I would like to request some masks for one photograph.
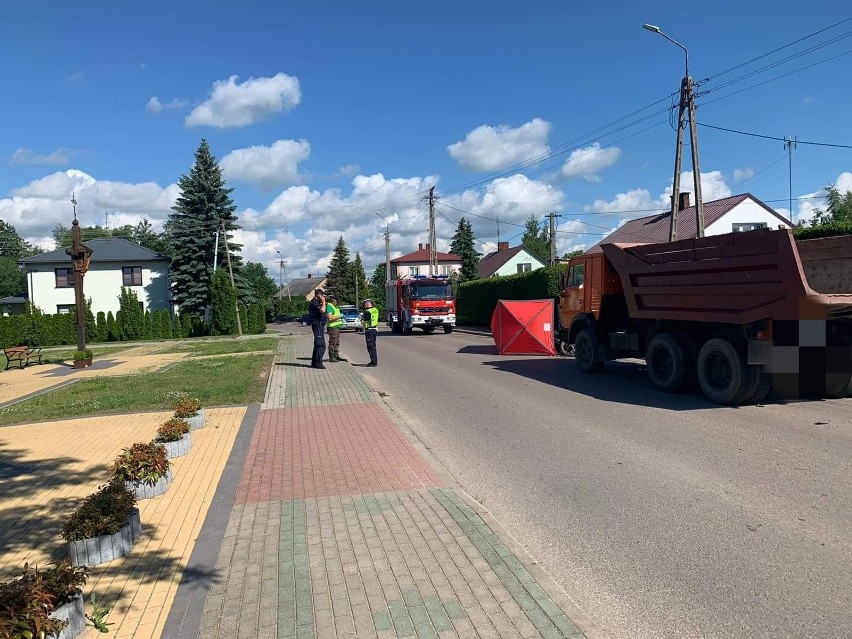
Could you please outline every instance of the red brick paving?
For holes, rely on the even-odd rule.
[[[334,406],[319,406],[262,410],[255,430],[236,497],[236,503],[386,492],[438,486],[440,481],[434,472],[377,404],[350,404]]]

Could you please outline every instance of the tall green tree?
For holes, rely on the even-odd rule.
[[[232,286],[229,275],[224,268],[218,268],[213,276],[212,287],[212,326],[214,334],[229,335],[237,333],[236,304],[236,294]]]
[[[522,240],[522,244],[529,252],[537,257],[544,262],[548,264],[550,257],[550,246],[547,227],[544,222],[540,223],[537,217],[532,213],[525,223],[525,229]]]
[[[15,227],[0,219],[0,297],[13,296],[25,294],[27,290],[26,273],[17,265],[17,260],[43,252],[40,248],[33,246],[17,233]]]
[[[274,280],[269,276],[267,268],[262,264],[254,262],[247,262],[243,268],[242,274],[248,289],[249,295],[247,300],[251,303],[259,303],[266,309],[271,309],[273,296],[278,290],[277,286]]]
[[[386,292],[386,263],[379,263],[374,270],[370,282],[370,295],[375,307],[382,309],[387,307]]]
[[[461,265],[460,282],[469,281],[479,278],[478,266],[480,254],[475,248],[475,240],[471,224],[463,217],[462,217],[452,238],[450,248],[450,253],[457,255],[461,258]]]
[[[94,239],[100,239],[110,237],[114,234],[121,237],[122,230],[118,229],[113,230],[105,228],[99,225],[85,227],[81,226],[81,238],[83,242]],[[70,246],[72,242],[71,237],[71,228],[60,223],[54,226],[52,236],[56,249],[64,247]],[[123,228],[124,235],[128,235],[130,227]]]
[[[172,261],[171,278],[172,292],[182,311],[200,317],[211,300],[211,286],[214,256],[215,232],[224,225],[225,233],[219,235],[218,252],[218,264],[224,267],[227,263],[226,238],[231,238],[238,227],[235,213],[236,207],[230,195],[233,189],[227,188],[221,170],[206,141],[202,140],[196,152],[194,165],[188,174],[181,176],[179,181],[180,193],[167,222],[165,232],[171,249]],[[241,245],[229,241],[234,276],[241,281]]]
[[[366,275],[360,253],[356,252],[355,258],[351,265],[349,278],[352,296],[352,304],[359,306],[361,301],[369,296],[369,282]]]
[[[852,223],[852,191],[848,191],[844,194],[839,191],[834,185],[829,185],[825,187],[827,194],[827,205],[825,210],[817,209],[814,213],[810,226],[821,226],[835,224]]]
[[[333,253],[327,274],[327,282],[326,287],[329,294],[336,297],[341,304],[350,304],[355,303],[354,296],[354,280],[351,276],[352,270],[352,266],[349,250],[346,246],[343,236],[340,236]]]
[[[147,218],[145,218],[134,227],[128,227],[130,240],[148,249],[170,257],[171,248],[164,235],[155,231]]]
[[[145,338],[146,326],[145,314],[140,306],[137,294],[133,289],[122,286],[119,298],[119,309],[118,314],[117,327],[121,340],[136,340]]]
[[[28,242],[23,239],[17,232],[14,226],[0,219],[0,257],[8,257],[15,260],[32,255],[40,251],[36,249]]]

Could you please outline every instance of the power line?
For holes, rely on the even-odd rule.
[[[752,137],[767,139],[777,141],[786,142],[788,138],[760,134],[722,127],[700,122],[699,125],[704,127]],[[800,144],[824,147],[843,148],[852,149],[852,145],[830,143],[809,141],[802,141],[797,139],[795,143]]]

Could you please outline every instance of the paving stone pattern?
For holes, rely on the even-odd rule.
[[[283,338],[267,395],[253,430],[215,569],[199,621],[162,637],[281,638],[484,638],[583,637],[528,569],[489,526],[453,489],[443,485],[438,475],[374,401],[366,385],[348,363],[333,364],[324,371],[298,366],[311,349],[308,337]]]

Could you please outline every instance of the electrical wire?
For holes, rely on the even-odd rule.
[[[760,134],[733,129],[699,122],[699,126],[747,136],[772,140],[777,141],[788,142],[787,138]],[[795,139],[796,144],[838,148],[852,149],[852,145],[819,142],[807,141],[802,141]]]

